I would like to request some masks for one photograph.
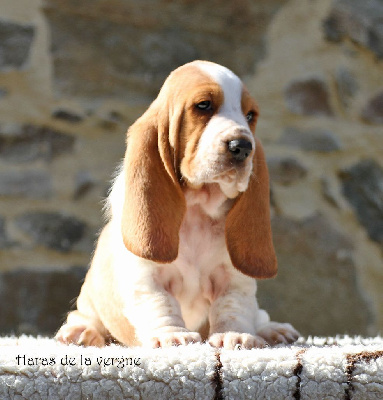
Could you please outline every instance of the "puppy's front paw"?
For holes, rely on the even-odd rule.
[[[182,345],[186,345],[192,343],[197,343],[202,341],[200,334],[196,332],[182,331],[180,332],[168,332],[160,333],[154,336],[150,340],[150,346],[154,348],[175,346]]]
[[[258,335],[265,339],[269,345],[284,344],[289,344],[295,342],[299,338],[300,334],[293,328],[291,324],[287,323],[270,322],[264,326],[259,330],[257,331],[257,335]]]
[[[225,349],[231,350],[239,347],[244,349],[261,348],[267,345],[266,341],[262,337],[250,335],[246,333],[230,332],[223,333],[215,333],[210,336],[208,341],[211,346],[216,347],[222,347]]]
[[[96,328],[83,325],[76,325],[64,324],[60,329],[56,335],[55,339],[62,343],[67,344],[75,344],[83,346],[90,346],[103,347],[105,344],[105,338],[100,334]]]

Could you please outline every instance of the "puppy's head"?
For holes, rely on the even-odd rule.
[[[197,187],[207,183],[218,183],[225,194],[232,198],[246,190],[252,167],[252,160],[255,150],[255,142],[254,135],[256,122],[258,115],[258,108],[239,78],[225,67],[205,61],[197,61],[178,68],[167,79],[156,102],[158,107],[169,102],[167,109],[171,112],[167,116],[175,125],[170,136],[170,143],[174,157],[174,165],[177,174],[188,186]]]
[[[239,78],[227,68],[205,61],[196,61],[185,65],[172,72],[165,82],[158,96],[143,116],[129,129],[124,168],[126,183],[125,197],[122,221],[122,230],[125,246],[136,255],[154,261],[166,263],[177,259],[179,240],[178,235],[186,207],[181,185],[197,188],[210,183],[218,183],[223,193],[229,198],[237,198],[226,219],[226,240],[229,253],[234,266],[245,274],[256,277],[268,277],[276,274],[275,254],[272,243],[269,215],[269,190],[268,175],[262,147],[254,135],[258,108]]]

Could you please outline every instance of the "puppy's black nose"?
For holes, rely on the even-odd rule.
[[[246,159],[250,154],[252,150],[252,146],[251,142],[245,139],[236,139],[228,142],[228,148],[234,159],[238,161],[242,161]]]

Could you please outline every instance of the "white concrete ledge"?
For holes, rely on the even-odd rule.
[[[215,349],[205,344],[199,344],[162,349],[127,348],[115,345],[99,349],[60,345],[50,338],[16,337],[0,338],[0,399],[25,399],[29,400],[46,399],[90,399],[94,400],[143,399],[147,400],[180,399],[236,399],[303,399],[383,399],[383,341],[382,337],[370,338],[317,338],[299,341],[296,345],[261,349],[228,351]]]

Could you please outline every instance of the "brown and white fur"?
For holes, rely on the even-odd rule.
[[[143,115],[129,128],[127,135],[127,147],[123,165],[109,196],[110,217],[99,238],[93,260],[77,301],[77,310],[71,312],[56,337],[60,342],[102,346],[110,335],[124,345],[146,345],[158,347],[196,342],[206,339],[211,345],[231,349],[237,347],[250,348],[279,343],[291,343],[299,337],[292,325],[271,322],[266,311],[259,309],[256,299],[256,278],[271,278],[277,273],[277,266],[270,225],[268,172],[261,142],[254,136],[258,107],[239,78],[227,68],[205,61],[195,61],[173,71],[165,82],[158,96]],[[238,158],[229,143],[245,143],[247,153]]]

